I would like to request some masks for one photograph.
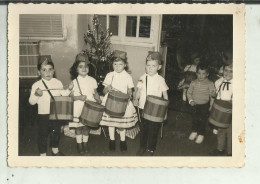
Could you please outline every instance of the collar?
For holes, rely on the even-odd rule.
[[[160,74],[157,73],[153,76],[151,76],[146,73],[146,76],[149,78],[155,78]]]
[[[49,80],[48,80],[41,78],[41,80],[42,80],[46,83],[52,82],[51,81],[55,78],[53,78]]]
[[[115,71],[114,70],[114,75],[123,75],[127,72],[124,70],[122,72],[118,73]]]

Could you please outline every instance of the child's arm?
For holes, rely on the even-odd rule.
[[[187,96],[189,104],[192,106],[196,105],[196,104],[192,98],[192,94],[193,90],[194,82],[191,82],[191,83],[187,91]]]
[[[133,92],[133,88],[128,88],[127,91],[128,96],[129,94],[130,99],[132,99]]]
[[[163,93],[163,98],[167,100],[168,100],[168,95],[167,91],[163,91],[162,95]],[[167,118],[167,111],[168,111],[167,109],[164,120],[168,119]]]
[[[209,111],[211,111],[212,106],[214,102],[214,100],[213,96],[215,95],[216,91],[214,84],[212,82],[209,84],[210,98],[210,104]]]
[[[134,106],[138,106],[139,104],[140,94],[141,88],[137,88],[137,89],[134,95],[134,99],[133,102]]]
[[[97,103],[101,104],[102,101],[101,100],[99,95],[96,88],[95,90],[94,88],[94,97],[97,102]]]
[[[42,90],[34,84],[33,84],[30,95],[29,99],[29,103],[32,105],[35,105],[38,101],[38,100],[43,94]]]

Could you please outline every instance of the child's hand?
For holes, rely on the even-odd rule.
[[[133,105],[136,106],[140,105],[139,104],[139,103],[138,99],[134,99],[133,101]]]
[[[166,112],[164,119],[165,120],[167,120],[167,117],[168,113]]]
[[[197,104],[193,101],[191,101],[190,104],[191,106],[195,106]]]
[[[74,85],[72,81],[69,85],[68,89],[71,91],[74,87]]]
[[[212,105],[210,105],[209,110],[210,112],[212,109]]]
[[[42,90],[39,88],[38,87],[35,91],[35,95],[41,97],[43,94]]]
[[[111,92],[113,89],[112,85],[108,85],[107,88],[108,92]]]
[[[86,95],[82,95],[81,97],[80,95],[80,100],[83,101],[84,101],[88,98],[87,97]]]

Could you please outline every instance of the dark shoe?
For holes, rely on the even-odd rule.
[[[85,153],[88,153],[89,152],[88,143],[87,142],[83,142],[83,149]]]
[[[52,152],[52,156],[66,156],[61,152],[59,150],[59,152],[55,154]]]
[[[77,143],[77,152],[80,154],[84,153],[82,145],[82,143]]]
[[[128,151],[127,150],[127,148],[126,141],[120,141],[120,148],[122,152]]]
[[[115,140],[110,140],[109,145],[109,150],[111,151],[115,151]]]
[[[213,150],[208,154],[211,156],[224,156],[224,151],[221,151],[217,149]]]
[[[146,149],[142,148],[141,148],[137,151],[136,156],[143,156],[146,151]]]

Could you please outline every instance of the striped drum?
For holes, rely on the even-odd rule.
[[[73,101],[72,97],[64,96],[54,96],[54,101],[51,97],[50,106],[50,112],[49,119],[52,120],[72,120],[73,118]]]
[[[221,128],[228,128],[230,125],[232,121],[232,103],[228,101],[219,100],[215,100],[210,113],[209,122],[214,125]]]
[[[163,122],[166,114],[169,102],[168,100],[155,96],[149,95],[148,94],[147,99],[144,108],[143,113],[142,115],[144,119],[155,122]]]
[[[107,99],[105,106],[106,106],[106,110],[105,111],[109,116],[114,117],[123,117],[125,114],[129,99],[129,95],[123,93],[118,91],[113,91],[109,93]]]
[[[105,107],[104,106],[99,104],[95,102],[90,101],[86,101],[85,103],[80,117],[82,125],[83,124],[92,127],[98,127],[102,118],[103,113],[105,109]]]

